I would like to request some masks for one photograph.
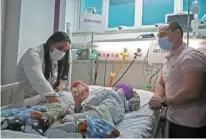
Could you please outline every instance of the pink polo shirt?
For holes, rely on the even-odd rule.
[[[165,83],[166,96],[171,96],[178,92],[183,86],[183,74],[187,72],[194,71],[206,71],[206,59],[204,55],[198,51],[190,47],[188,47],[184,42],[176,51],[168,53],[166,57],[166,62],[164,63],[163,70],[163,79]],[[203,92],[205,92],[203,97],[201,97],[198,101],[185,104],[177,106],[169,106],[168,108],[167,115],[167,119],[172,122],[179,125],[193,127],[199,127],[206,126],[206,91]]]

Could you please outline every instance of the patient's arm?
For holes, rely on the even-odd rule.
[[[155,89],[155,96],[165,97],[166,93],[165,92],[165,83],[163,79],[163,75],[161,75],[159,82],[159,83]]]
[[[100,102],[102,102],[109,93],[114,93],[109,90],[105,89],[98,89],[94,91],[98,91],[94,93],[93,93],[91,97],[87,98],[82,104],[83,108],[85,106],[98,106]]]

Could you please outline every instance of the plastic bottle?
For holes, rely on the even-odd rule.
[[[200,10],[199,1],[198,0],[194,0],[192,4],[192,10],[193,14],[194,14],[198,15]]]

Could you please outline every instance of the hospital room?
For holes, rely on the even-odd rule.
[[[1,138],[7,138],[206,138],[206,17],[206,0],[1,0],[1,79],[0,83],[1,95]]]

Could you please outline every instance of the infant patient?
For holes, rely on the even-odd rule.
[[[125,112],[132,111],[134,111],[138,109],[140,104],[140,99],[137,93],[134,93],[134,92],[131,86],[127,84],[119,84],[114,87],[116,88],[110,89],[96,89],[91,95],[90,93],[88,85],[81,81],[77,81],[72,84],[71,89],[72,94],[74,99],[75,107],[75,113],[73,114],[69,114],[64,117],[61,125],[57,125],[50,128],[49,130],[56,129],[61,129],[67,132],[77,132],[77,128],[76,124],[79,120],[84,119],[89,115],[93,115],[102,119],[103,119],[113,125],[118,123],[123,119]]]

